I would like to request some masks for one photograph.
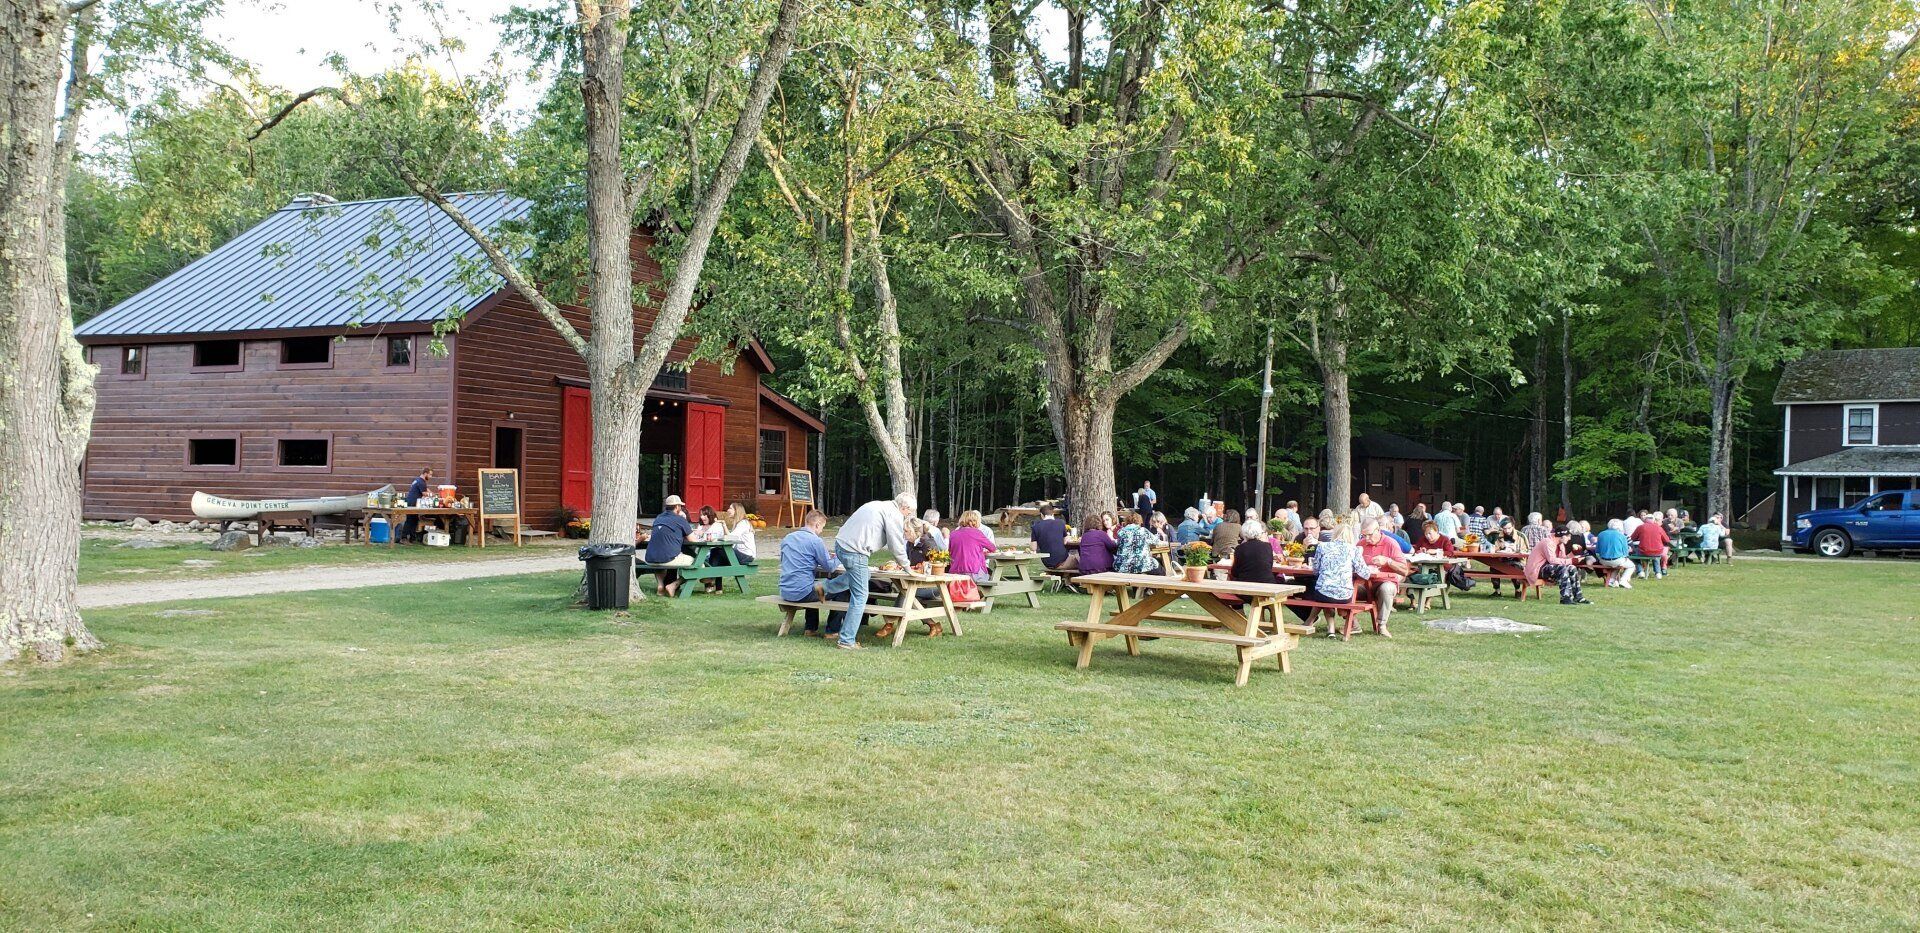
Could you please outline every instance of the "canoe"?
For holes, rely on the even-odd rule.
[[[339,496],[282,499],[237,499],[218,496],[196,491],[191,498],[192,512],[201,519],[230,520],[252,518],[264,511],[306,511],[318,515],[335,514],[365,508],[369,496],[392,492],[395,488],[390,484],[367,493]]]

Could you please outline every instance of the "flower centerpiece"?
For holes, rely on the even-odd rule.
[[[1482,539],[1479,534],[1469,533],[1462,537],[1462,542],[1466,550],[1476,550]]]
[[[1284,547],[1283,552],[1285,556],[1289,561],[1296,562],[1304,561],[1307,549],[1305,544],[1301,542],[1296,541],[1287,543]]]
[[[1200,582],[1213,558],[1213,549],[1208,543],[1196,541],[1188,545],[1183,552],[1181,559],[1185,574],[1185,579],[1189,582]]]
[[[942,574],[946,572],[950,559],[949,551],[936,549],[928,551],[928,562],[930,566],[930,571],[934,574]]]

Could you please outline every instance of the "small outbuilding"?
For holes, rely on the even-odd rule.
[[[526,299],[490,273],[476,244],[434,208],[412,197],[343,203],[303,196],[208,254],[78,327],[77,335],[99,368],[97,414],[85,467],[84,514],[90,518],[188,518],[195,489],[238,498],[343,495],[406,482],[425,466],[467,491],[475,488],[480,468],[519,468],[524,522],[550,528],[565,514],[590,512],[592,489],[590,394],[585,364]],[[822,422],[762,381],[775,367],[761,346],[748,340],[729,361],[689,363],[694,341],[682,339],[647,396],[640,500],[648,513],[668,494],[682,494],[693,508],[739,501],[771,518],[785,498],[787,469],[808,469],[809,440],[824,430]],[[489,191],[452,197],[475,223],[492,230],[528,217],[530,201]],[[635,284],[648,289],[661,279],[646,231],[634,232]],[[586,308],[568,304],[562,311],[582,333],[590,327]],[[639,305],[635,330],[643,338],[653,312]],[[436,339],[436,323],[458,322]]]
[[[1406,510],[1423,501],[1432,509],[1441,501],[1457,498],[1459,464],[1463,459],[1458,455],[1401,435],[1382,431],[1371,431],[1355,437],[1352,444],[1353,488],[1356,495],[1364,491],[1381,506],[1398,502]]]

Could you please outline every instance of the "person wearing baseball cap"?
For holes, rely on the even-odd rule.
[[[663,511],[654,521],[645,554],[646,561],[651,564],[673,567],[692,566],[692,557],[686,546],[686,542],[693,529],[687,518],[684,500],[679,495],[670,495],[663,501]],[[668,571],[661,574],[660,595],[671,597],[676,595],[681,582],[676,572]]]

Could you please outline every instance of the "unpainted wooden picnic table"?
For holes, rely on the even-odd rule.
[[[1299,635],[1312,630],[1283,621],[1281,600],[1303,591],[1303,586],[1207,580],[1188,582],[1182,577],[1111,573],[1078,576],[1074,583],[1087,589],[1091,598],[1085,622],[1060,622],[1055,628],[1068,632],[1069,644],[1079,649],[1076,668],[1087,668],[1096,642],[1112,637],[1124,637],[1129,656],[1139,656],[1141,638],[1161,638],[1228,645],[1236,651],[1238,663],[1235,686],[1245,686],[1253,661],[1276,655],[1282,672],[1290,671],[1289,652],[1298,645]],[[1182,595],[1206,614],[1197,615],[1167,611]],[[1154,620],[1184,623],[1192,628],[1150,627],[1142,624]],[[1114,597],[1115,611],[1107,613],[1107,596]],[[1232,597],[1238,602],[1230,606],[1222,597]]]
[[[987,554],[990,578],[988,582],[980,587],[985,603],[982,612],[990,612],[996,601],[1001,598],[1024,595],[1029,608],[1040,608],[1038,596],[1043,587],[1041,576],[1045,567],[1041,554],[1030,551],[1006,550]]]

